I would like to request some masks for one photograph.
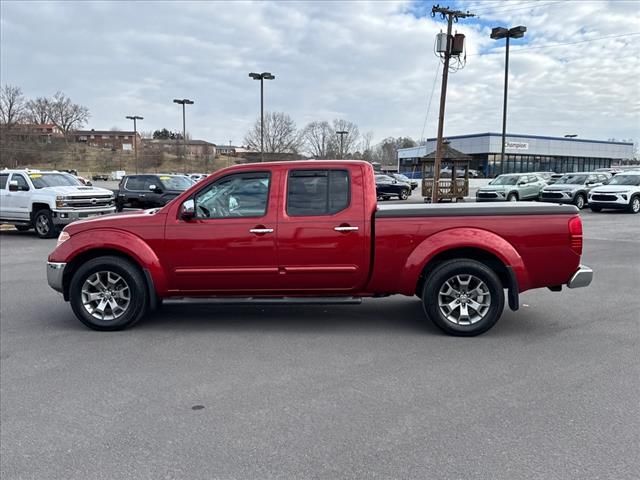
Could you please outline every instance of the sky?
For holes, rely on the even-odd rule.
[[[417,1],[195,2],[73,2],[0,1],[0,83],[20,86],[27,97],[50,96],[59,90],[91,110],[90,129],[133,128],[126,115],[144,116],[138,127],[145,132],[157,129],[182,130],[182,111],[173,98],[190,98],[196,102],[187,108],[187,129],[193,137],[221,144],[243,144],[246,133],[259,116],[260,84],[248,77],[248,72],[272,72],[277,79],[265,82],[265,110],[289,113],[299,128],[311,121],[341,118],[356,123],[361,132],[373,132],[374,143],[388,136],[432,137],[436,135],[442,68],[434,52],[435,35],[447,26],[439,16],[431,17],[432,2]],[[490,39],[491,26],[527,26],[525,38],[511,41],[510,57],[508,133],[559,136],[574,134],[586,139],[640,139],[640,9],[637,2],[620,0],[439,1],[444,5],[478,14],[454,24],[454,31],[466,34],[466,66],[449,76],[444,136],[501,131],[505,42]]]

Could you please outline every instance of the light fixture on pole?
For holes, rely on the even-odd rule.
[[[194,101],[187,99],[174,99],[172,103],[180,104],[182,105],[183,127],[183,165],[184,173],[187,173],[186,156],[186,130],[185,109],[185,105],[190,105],[194,104]]]
[[[501,172],[504,167],[504,162],[506,138],[507,97],[508,87],[509,52],[510,38],[522,38],[527,30],[526,26],[517,26],[509,29],[502,27],[493,28],[491,33],[490,38],[496,40],[506,38],[505,76],[504,85],[503,112],[503,117],[501,151]]]
[[[260,80],[260,91],[261,113],[260,131],[261,139],[261,162],[264,162],[264,100],[263,80],[271,80],[275,79],[275,76],[269,72],[257,73],[253,72],[249,73],[249,77],[255,80]]]
[[[143,117],[135,115],[131,116],[126,116],[126,120],[127,119],[133,120],[134,124],[134,129],[133,144],[135,159],[135,169],[136,175],[138,172],[138,156],[137,149],[138,151],[137,144],[137,120],[143,120]]]
[[[348,135],[349,132],[347,131],[341,130],[343,131],[336,131],[336,134],[340,136],[340,159],[343,159],[344,155],[343,148],[343,139],[344,135]]]

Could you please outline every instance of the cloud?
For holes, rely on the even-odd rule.
[[[265,108],[290,113],[301,128],[306,122],[341,117],[357,123],[362,131],[374,131],[376,141],[391,135],[420,137],[429,98],[433,100],[424,135],[435,136],[440,82],[432,83],[439,60],[433,54],[434,35],[447,25],[438,18],[431,18],[424,3],[400,2],[85,2],[1,2],[2,39],[0,61],[1,81],[21,86],[28,96],[50,95],[59,89],[92,110],[92,128],[130,127],[124,117],[134,113],[145,117],[140,129],[181,128],[181,109],[170,101],[177,97],[193,98],[196,103],[187,110],[187,127],[194,137],[221,143],[240,142],[259,113],[259,84],[248,77],[249,71],[272,71],[277,79],[265,83]],[[587,40],[639,30],[640,14],[632,1],[538,2],[516,2],[458,2],[466,9],[478,8],[479,18],[462,20],[454,28],[467,36],[467,67],[450,76],[445,131],[449,135],[500,130],[504,65],[504,43],[489,39],[490,26],[524,24],[529,28],[525,38],[512,42],[509,91],[509,132],[549,135],[575,133],[584,138],[640,138],[639,35],[552,48],[536,47]]]

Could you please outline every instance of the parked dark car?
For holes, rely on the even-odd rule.
[[[182,175],[142,174],[138,175],[130,175],[126,176],[120,181],[119,188],[116,195],[116,205],[117,211],[121,211],[125,208],[133,208],[144,209],[162,207],[170,201],[192,186],[194,182],[186,176]]]
[[[391,176],[397,181],[409,184],[411,188],[411,190],[415,190],[418,187],[419,183],[418,181],[414,179],[410,179],[406,176],[402,174],[396,173],[390,173],[389,176]]]
[[[92,180],[95,181],[108,181],[109,179],[109,175],[107,174],[95,174],[92,176]]]
[[[411,187],[408,183],[400,182],[391,176],[378,174],[375,178],[377,198],[384,200],[397,196],[400,200],[405,200],[409,198],[411,191]]]

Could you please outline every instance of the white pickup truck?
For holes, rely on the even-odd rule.
[[[61,227],[76,220],[113,213],[115,212],[114,194],[111,190],[84,185],[70,174],[55,171],[49,172],[33,170],[6,170],[0,170],[0,224],[12,224],[20,231],[26,231],[33,227],[40,238],[54,238]]]

